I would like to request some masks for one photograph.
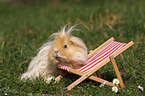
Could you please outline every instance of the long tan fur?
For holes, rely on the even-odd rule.
[[[66,33],[65,29],[66,25],[62,30],[57,33],[52,34],[51,37],[55,38],[54,39],[53,41],[45,43],[40,49],[40,50],[36,56],[34,57],[30,63],[26,72],[22,74],[21,79],[35,79],[35,78],[40,76],[44,78],[42,79],[46,79],[50,76],[54,76],[53,77],[59,74],[58,67],[63,66],[68,66],[74,68],[79,68],[86,62],[87,58],[87,48],[84,43],[80,38],[72,36],[71,33],[71,32],[75,30],[73,25]]]

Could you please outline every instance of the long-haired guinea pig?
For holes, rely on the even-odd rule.
[[[60,71],[58,71],[58,67],[63,66],[68,66],[77,69],[81,67],[86,62],[87,58],[87,48],[84,43],[80,38],[72,36],[71,33],[71,32],[75,30],[73,25],[70,29],[69,28],[66,32],[65,29],[66,25],[62,30],[57,33],[51,34],[53,35],[49,36],[53,38],[53,41],[45,43],[40,49],[40,50],[37,55],[33,58],[28,67],[27,71],[21,75],[21,79],[27,79],[29,78],[30,80],[40,76],[44,79],[46,79],[50,76],[54,77],[54,76],[58,75]]]

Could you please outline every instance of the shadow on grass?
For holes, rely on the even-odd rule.
[[[102,75],[102,79],[106,80],[110,82],[112,82],[113,79],[116,78],[114,74],[110,72],[106,72],[102,74],[100,75]],[[79,76],[75,74],[69,73],[63,78],[65,78],[70,81],[69,84],[70,84],[77,80],[77,78],[78,80],[80,76]],[[92,82],[90,83],[98,85],[101,83],[97,82],[96,84],[96,81],[91,80],[87,78],[87,79],[84,80],[83,83],[89,83]],[[91,76],[98,76],[96,75],[95,74],[95,73]],[[67,81],[67,83],[68,83],[68,82]]]

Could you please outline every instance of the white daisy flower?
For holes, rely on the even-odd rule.
[[[118,85],[119,84],[119,80],[115,78],[114,80],[113,78],[113,83]]]
[[[113,88],[112,86],[112,91],[115,91],[117,94],[118,90],[118,89],[115,85]]]
[[[49,78],[46,80],[46,84],[47,82],[48,84],[52,82],[50,81],[54,78],[50,77],[47,77]]]
[[[104,81],[100,86],[101,87],[103,87],[107,82],[108,81]]]
[[[143,92],[143,87],[139,85],[138,88],[142,90]]]

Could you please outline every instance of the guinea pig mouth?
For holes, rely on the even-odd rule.
[[[60,60],[58,61],[63,61],[62,56],[61,58],[58,54],[54,54],[55,59]]]
[[[56,59],[60,61],[64,61],[63,60],[61,57],[57,56],[55,56]]]

